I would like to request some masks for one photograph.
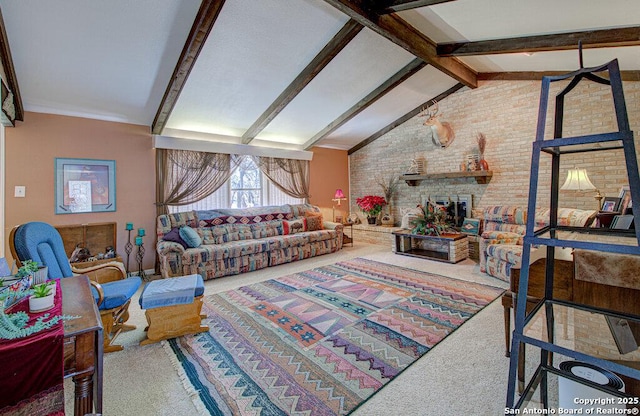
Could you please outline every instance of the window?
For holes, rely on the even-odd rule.
[[[180,206],[170,206],[168,211],[172,213],[190,210],[208,210],[220,208],[244,208],[258,206],[292,204],[304,203],[303,199],[290,197],[280,190],[267,178],[262,174],[251,158],[246,157],[225,185],[221,187],[211,195],[204,199],[192,204]]]
[[[262,176],[260,171],[252,159],[253,158],[245,157],[230,179],[231,195],[230,208],[247,208],[262,205]]]

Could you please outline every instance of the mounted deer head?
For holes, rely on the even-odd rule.
[[[421,117],[427,117],[427,120],[422,124],[430,127],[429,131],[433,142],[435,145],[444,148],[448,147],[453,141],[455,137],[454,132],[451,126],[448,122],[441,122],[437,119],[440,117],[438,104],[436,100],[433,100],[433,108],[427,105],[427,109],[422,111],[419,115]]]

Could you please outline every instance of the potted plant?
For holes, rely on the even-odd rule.
[[[411,233],[419,235],[428,235],[437,236],[446,230],[445,216],[446,214],[444,207],[428,202],[426,207],[421,205],[417,206],[422,210],[422,215],[412,221],[413,228]]]
[[[382,209],[387,203],[384,197],[376,196],[372,195],[368,195],[361,198],[356,198],[356,203],[361,210],[367,215],[368,223],[372,225],[376,225],[377,216],[381,213]]]
[[[54,294],[51,286],[47,283],[44,283],[33,286],[32,290],[32,294],[29,298],[29,306],[30,312],[38,312],[46,310],[51,308],[54,304]]]
[[[40,266],[36,261],[28,259],[22,262],[22,266],[18,269],[16,276],[22,278],[29,276],[32,276],[32,284],[38,284],[46,282],[48,269],[46,266]]]

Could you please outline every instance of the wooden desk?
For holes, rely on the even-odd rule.
[[[95,413],[102,413],[103,369],[103,329],[100,315],[93,297],[90,284],[87,276],[76,276],[60,279],[63,299],[63,315],[80,316],[80,318],[64,321],[64,377],[73,377],[75,388],[74,413],[77,416],[94,412],[93,406],[95,403]]]

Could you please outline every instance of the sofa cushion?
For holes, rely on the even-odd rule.
[[[521,265],[523,247],[522,245],[508,244],[492,244],[487,247],[487,254],[491,257],[498,258],[504,261],[506,261],[518,267]]]
[[[321,213],[307,212],[305,216],[307,224],[307,231],[314,231],[323,230],[323,217]]]
[[[309,204],[292,204],[294,205],[290,205],[291,213],[292,213],[294,217],[304,217],[308,212],[312,212],[319,213],[320,209],[316,206]]]
[[[180,235],[179,228],[175,227],[168,232],[168,233],[164,235],[163,240],[168,241],[175,242],[180,244],[185,248],[189,247],[188,246],[188,245]]]
[[[258,239],[270,237],[280,236],[284,235],[284,229],[282,221],[278,220],[279,221],[270,221],[262,223],[254,224],[249,225],[251,232],[251,234],[254,239]]]
[[[180,228],[179,233],[180,237],[184,240],[188,247],[195,248],[199,247],[202,243],[202,239],[199,235],[196,230],[188,226],[184,226]]]
[[[303,218],[299,218],[291,220],[287,220],[283,221],[284,235],[294,234],[303,232],[307,231],[307,221],[305,217],[301,217]]]
[[[596,216],[597,212],[594,210],[586,210],[567,208],[558,208],[558,226],[565,226],[586,227],[590,226]],[[549,225],[550,209],[538,209],[536,212],[536,227],[539,228]]]
[[[201,245],[200,247],[186,250],[182,255],[183,264],[199,264],[213,261],[217,261],[230,258],[237,258],[248,255],[265,252],[269,250],[269,239],[262,239],[260,240],[253,240],[233,241],[221,244]]]
[[[491,244],[514,244],[514,245],[522,243],[523,236],[519,233],[498,231],[486,231],[482,233],[482,237],[488,245]]]
[[[187,211],[178,213],[168,214],[158,216],[157,221],[157,236],[161,238],[165,234],[169,232],[173,228],[178,228],[186,225],[194,228],[198,227],[198,218],[195,211]]]
[[[287,204],[283,205],[277,206],[262,206],[243,208],[223,208],[212,210],[208,210],[196,211],[197,215],[199,219],[210,219],[225,216],[250,216],[263,215],[273,213],[283,213],[292,214],[291,206]]]
[[[492,222],[524,225],[526,224],[527,212],[526,208],[515,206],[507,206],[499,205],[497,206],[490,206],[486,208],[483,213],[483,219],[487,222]]]

